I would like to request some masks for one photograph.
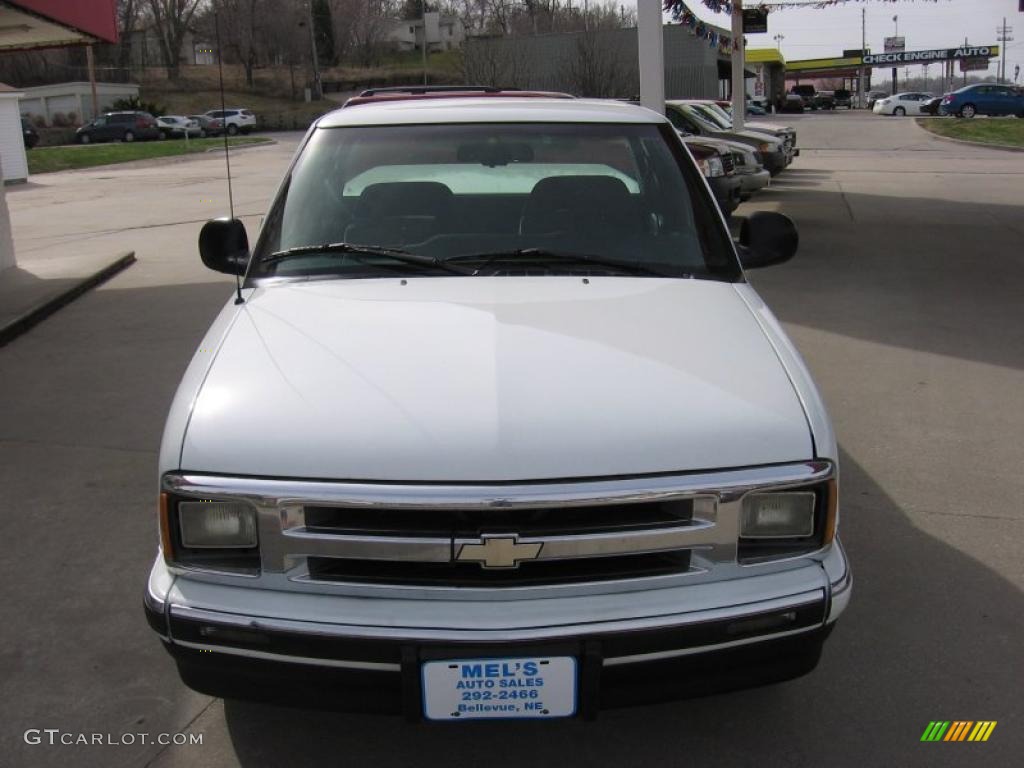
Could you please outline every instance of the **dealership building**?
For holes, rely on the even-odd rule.
[[[463,44],[466,81],[477,84],[528,89],[562,91],[585,97],[616,98],[636,98],[640,91],[638,30],[626,28],[510,37],[471,37]],[[698,29],[678,24],[662,25],[665,98],[726,98],[732,71],[730,46],[723,42],[729,40],[730,30],[702,23]],[[747,67],[746,76],[753,78],[754,72]]]

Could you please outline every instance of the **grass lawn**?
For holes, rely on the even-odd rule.
[[[984,144],[993,144],[1020,147],[1024,148],[1024,120],[1011,118],[986,118],[964,119],[951,118],[947,119],[922,119],[917,121],[919,125],[929,131],[941,136]]]
[[[223,147],[223,138],[155,141],[124,143],[114,143],[36,148],[27,153],[30,174],[36,174],[148,159],[203,152]],[[254,137],[236,137],[229,140],[229,147],[243,144],[264,143],[266,139]]]

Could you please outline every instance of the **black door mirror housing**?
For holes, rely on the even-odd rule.
[[[799,244],[799,236],[793,221],[786,216],[775,212],[755,212],[742,222],[738,248],[741,263],[744,269],[751,269],[765,267],[786,262],[796,254]]]
[[[215,271],[241,276],[245,274],[250,258],[248,241],[244,224],[239,220],[226,217],[209,220],[203,227],[199,236],[199,248],[201,258],[205,266]]]

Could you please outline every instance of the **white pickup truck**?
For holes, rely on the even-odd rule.
[[[205,264],[242,279],[241,288],[216,319],[183,377],[167,421],[159,461],[160,549],[144,592],[145,613],[190,687],[213,695],[334,708],[400,712],[412,720],[591,717],[603,706],[687,696],[787,679],[815,668],[824,640],[850,599],[851,573],[838,537],[837,444],[821,399],[799,355],[742,270],[788,260],[798,248],[795,227],[779,213],[753,213],[735,244],[695,164],[666,117],[632,105],[483,90],[478,93],[390,95],[328,113],[309,130],[273,202],[254,249],[237,219],[211,220],[199,236]]]

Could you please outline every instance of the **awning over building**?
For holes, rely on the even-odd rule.
[[[747,64],[773,64],[786,65],[786,60],[778,49],[768,48],[762,49],[747,49],[745,59]]]
[[[116,0],[8,0],[0,4],[0,51],[88,44],[117,41]]]

